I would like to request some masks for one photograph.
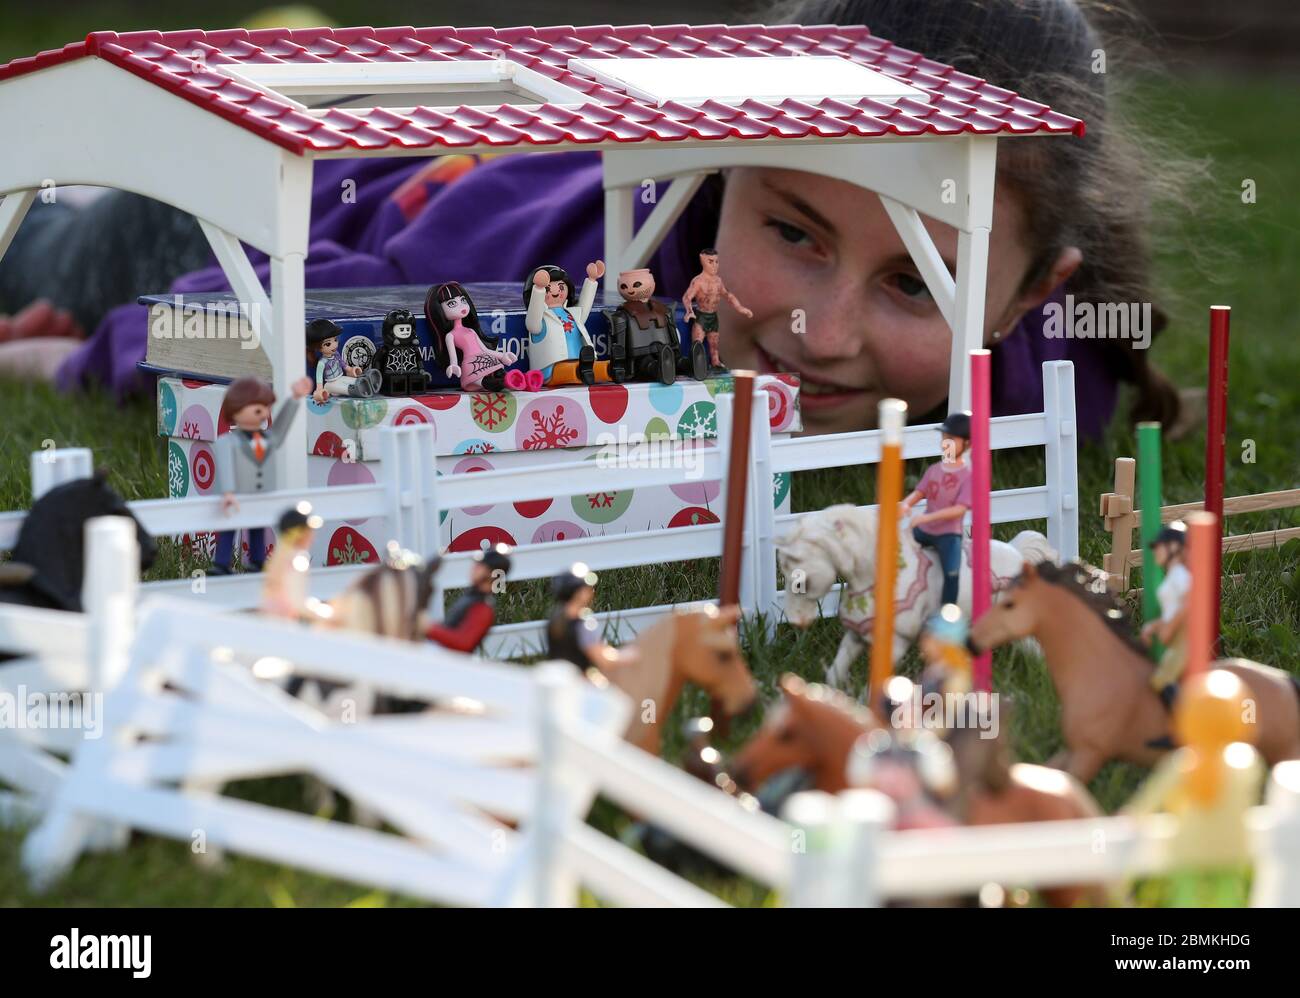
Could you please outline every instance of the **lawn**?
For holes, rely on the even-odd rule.
[[[1171,325],[1154,349],[1155,360],[1184,388],[1204,385],[1208,305],[1224,303],[1234,306],[1226,493],[1238,495],[1300,486],[1292,425],[1300,405],[1300,318],[1295,307],[1295,267],[1300,258],[1300,205],[1289,187],[1300,142],[1299,85],[1202,79],[1143,90],[1153,121],[1165,121],[1164,109],[1177,105],[1198,130],[1187,132],[1187,152],[1214,157],[1215,181],[1197,195],[1198,218],[1181,220],[1159,257]],[[144,838],[123,854],[86,858],[61,887],[42,899],[28,894],[16,869],[18,835],[0,831],[0,904],[366,905],[399,903],[399,899],[238,858],[229,858],[218,872],[201,869],[191,861],[185,845]],[[20,508],[30,502],[27,454],[44,446],[89,446],[110,472],[113,485],[129,498],[165,495],[165,461],[151,400],[121,405],[92,393],[68,400],[38,386],[15,384],[3,387],[4,417],[0,424],[0,509]],[[1225,587],[1223,598],[1224,651],[1300,671],[1300,543],[1282,549],[1228,557],[1224,572],[1244,578]],[[995,654],[996,687],[1013,699],[1013,740],[1021,759],[1043,761],[1060,747],[1055,693],[1041,663],[1015,650]],[[599,607],[607,609],[708,596],[716,585],[716,564],[707,561],[606,574],[600,586]],[[838,624],[825,620],[804,633],[782,628],[772,644],[748,640],[750,666],[769,697],[786,670],[817,680],[839,641]],[[1118,419],[1104,441],[1080,449],[1080,538],[1083,557],[1098,563],[1109,542],[1096,511],[1096,496],[1110,489],[1114,457],[1136,454],[1132,431]],[[1203,492],[1204,430],[1165,446],[1165,503],[1196,501]],[[836,501],[870,501],[874,482],[863,472],[811,472],[795,478],[794,509],[814,509]],[[1106,810],[1118,808],[1142,776],[1133,766],[1111,765],[1091,785]],[[995,480],[1016,485],[1042,479],[1041,456],[1005,452],[994,459]],[[539,585],[520,585],[506,594],[504,619],[537,618],[547,607]],[[1290,511],[1232,518],[1232,532],[1298,525],[1300,515]],[[763,894],[745,883],[716,884],[729,901],[762,904]],[[703,695],[689,690],[680,708],[682,717],[707,709]],[[752,732],[757,719],[736,727],[724,748],[734,748]],[[594,820],[606,829],[617,830],[623,819],[600,807]],[[178,559],[166,551],[153,574],[176,573]],[[287,792],[284,785],[249,788],[258,799]],[[1253,179],[1258,202],[1242,203],[1242,183]],[[669,738],[667,754],[679,752],[680,740]],[[918,667],[912,655],[903,670]]]

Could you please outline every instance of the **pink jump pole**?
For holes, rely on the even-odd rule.
[[[1213,551],[1213,599],[1211,615],[1213,649],[1216,655],[1220,639],[1222,559],[1221,543],[1223,512],[1228,375],[1230,307],[1217,305],[1210,308],[1210,340],[1207,391],[1208,395],[1204,510],[1215,515],[1216,540]]]
[[[971,550],[972,592],[972,623],[991,607],[991,511],[990,506],[991,482],[990,424],[991,402],[990,387],[991,355],[988,350],[979,349],[970,351],[972,415],[971,424],[972,546]],[[976,691],[991,691],[991,653],[987,650],[974,658],[972,665],[973,686]]]

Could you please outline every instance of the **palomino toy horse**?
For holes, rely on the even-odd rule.
[[[1132,636],[1126,607],[1107,592],[1104,574],[1078,562],[1062,566],[1028,565],[1002,599],[973,625],[970,638],[974,648],[989,649],[1030,636],[1038,641],[1061,703],[1061,728],[1067,748],[1051,762],[1086,784],[1108,759],[1121,759],[1150,767],[1167,749],[1171,717],[1148,682],[1153,665]],[[1214,665],[1237,675],[1251,691],[1256,709],[1256,747],[1269,764],[1300,756],[1300,688],[1295,677],[1279,669],[1242,659],[1227,659]]]
[[[877,510],[844,504],[833,506],[800,520],[793,532],[777,541],[779,563],[786,580],[786,618],[799,629],[808,626],[819,617],[817,602],[826,596],[839,578],[847,580],[839,601],[839,619],[845,630],[839,649],[825,676],[828,684],[842,688],[848,683],[850,667],[869,642],[875,615],[874,598]],[[920,547],[905,524],[900,527],[900,566],[896,584],[893,658],[896,662],[919,636],[925,621],[941,608],[942,568],[932,553]],[[1010,583],[1025,562],[1054,561],[1057,555],[1042,534],[1024,530],[1009,543],[991,542],[991,568],[995,593]],[[959,604],[969,616],[972,587],[967,549],[961,573]]]
[[[739,645],[736,626],[740,608],[733,606],[720,609],[708,603],[675,610],[642,633],[632,647],[614,650],[600,666],[600,675],[629,696],[633,703],[633,719],[624,739],[657,756],[662,746],[662,725],[669,718],[685,684],[694,683],[720,702],[728,718],[747,712],[756,701],[756,686]]]
[[[784,701],[773,709],[762,729],[732,758],[731,773],[743,788],[757,787],[780,772],[799,767],[810,774],[814,788],[836,794],[853,786],[851,762],[859,739],[882,726],[873,714],[840,692],[787,674],[780,680]],[[957,764],[958,786],[950,807],[954,820],[967,825],[984,825],[1098,817],[1101,810],[1083,785],[1066,774],[1042,766],[1009,763],[1003,733],[996,739],[982,739],[974,728],[946,733]],[[1053,906],[1070,907],[1084,898],[1098,902],[1102,895],[1092,886],[1067,886],[1042,891],[1044,901]]]

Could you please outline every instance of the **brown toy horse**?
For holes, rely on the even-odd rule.
[[[811,773],[815,789],[837,794],[851,786],[846,771],[852,748],[861,736],[881,726],[873,714],[843,694],[826,686],[811,685],[791,674],[780,681],[784,698],[755,737],[732,759],[731,772],[740,786],[751,790],[784,769],[799,767]],[[948,733],[958,771],[958,792],[951,806],[956,819],[967,825],[989,825],[1051,820],[1087,819],[1100,816],[1102,811],[1083,785],[1066,774],[1043,766],[1009,763],[1004,736],[985,740],[972,728]],[[1055,907],[1071,907],[1083,900],[1098,904],[1104,899],[1099,887],[1065,886],[1041,891],[1045,902]]]
[[[609,649],[600,665],[600,672],[610,683],[628,695],[633,705],[633,717],[624,739],[657,756],[661,750],[663,725],[668,720],[686,683],[694,683],[719,702],[728,718],[745,713],[756,701],[756,686],[740,648],[737,633],[738,607],[721,608],[709,604],[678,609],[649,627],[630,648]]]
[[[1003,598],[972,625],[971,647],[986,650],[1031,636],[1039,643],[1062,707],[1061,728],[1067,748],[1051,762],[1087,784],[1107,760],[1120,759],[1151,767],[1166,750],[1158,744],[1170,733],[1169,714],[1149,684],[1153,664],[1132,637],[1126,608],[1106,591],[1104,574],[1076,562],[1064,566],[1028,565]],[[1300,756],[1300,693],[1295,678],[1282,670],[1243,659],[1231,659],[1214,664],[1242,678],[1251,691],[1256,709],[1256,747],[1269,764]]]

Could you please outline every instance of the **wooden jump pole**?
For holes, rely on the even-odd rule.
[[[991,570],[991,468],[990,429],[991,401],[990,388],[991,354],[985,348],[970,351],[971,402],[972,406],[970,456],[972,475],[972,547],[971,551],[972,591],[972,623],[988,610],[992,601]],[[991,652],[985,651],[974,658],[972,664],[974,690],[991,691]]]
[[[1161,612],[1156,591],[1163,579],[1163,571],[1157,563],[1150,543],[1161,530],[1162,480],[1161,425],[1157,422],[1143,422],[1138,425],[1138,482],[1141,519],[1139,535],[1143,570],[1143,621],[1147,622],[1157,619]],[[1151,655],[1158,661],[1161,653],[1159,642],[1154,642]]]
[[[895,601],[895,588],[899,542],[898,529],[899,506],[902,500],[903,474],[902,444],[907,415],[907,403],[897,399],[883,399],[878,404],[878,425],[881,435],[881,458],[878,468],[877,487],[878,517],[873,626],[868,704],[873,710],[882,711],[880,695],[892,674]]]
[[[1193,512],[1186,519],[1188,534],[1187,545],[1189,566],[1192,578],[1186,622],[1186,654],[1185,677],[1190,677],[1206,670],[1215,657],[1214,647],[1217,634],[1216,602],[1220,588],[1218,571],[1219,531],[1218,517],[1209,512]]]
[[[1229,306],[1216,305],[1210,308],[1210,339],[1207,390],[1208,395],[1204,510],[1215,515],[1217,535],[1213,553],[1215,581],[1212,620],[1213,625],[1212,638],[1216,650],[1220,637],[1222,554],[1218,540],[1222,532],[1224,485],[1229,346],[1229,330],[1231,310]]]
[[[719,602],[722,607],[739,604],[746,502],[749,475],[751,427],[755,371],[737,370],[733,372],[733,403],[723,527],[724,531],[719,580]],[[725,738],[729,726],[720,701],[716,698],[711,701],[710,714],[714,722],[714,731]]]

